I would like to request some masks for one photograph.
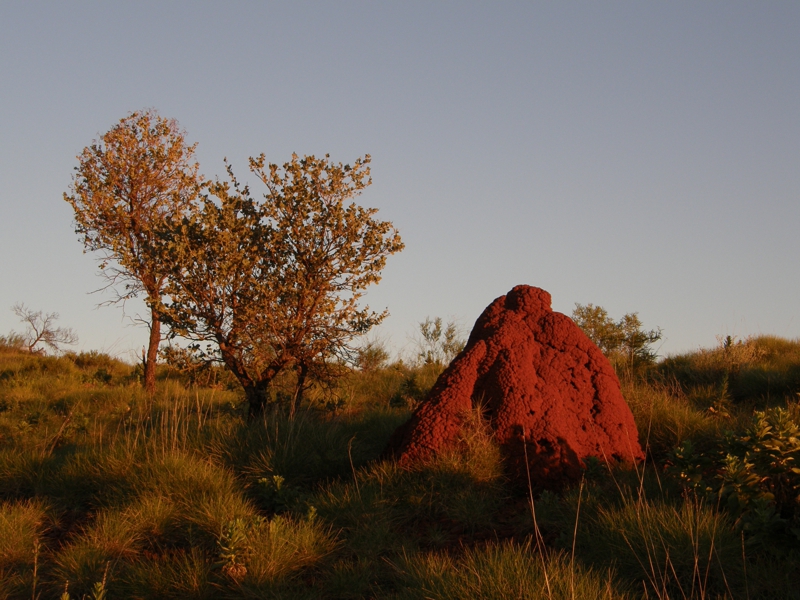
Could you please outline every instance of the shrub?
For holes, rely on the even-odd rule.
[[[697,453],[691,444],[684,443],[673,451],[667,462],[667,472],[685,487],[689,487],[712,500],[717,499],[736,521],[736,525],[746,534],[752,544],[766,544],[774,533],[789,535],[800,541],[800,427],[789,411],[781,408],[774,408],[763,411],[756,411],[748,428],[742,433],[731,433],[711,452]]]
[[[657,356],[656,351],[650,347],[662,338],[661,328],[645,331],[637,312],[625,314],[617,323],[611,319],[604,308],[590,304],[585,306],[577,303],[571,317],[581,329],[617,367],[621,368],[626,375],[631,375],[642,368],[653,364]]]
[[[424,322],[419,322],[419,336],[416,341],[417,349],[416,357],[418,364],[437,365],[443,369],[463,350],[466,344],[459,327],[456,322],[450,321],[445,325],[440,317],[433,318],[427,317]]]
[[[419,366],[412,369],[406,369],[402,380],[394,395],[390,398],[389,403],[392,407],[412,409],[419,405],[425,398],[444,369],[442,363],[432,362],[430,363],[424,363]]]

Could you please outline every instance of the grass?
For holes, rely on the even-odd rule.
[[[469,549],[457,555],[441,552],[417,554],[403,557],[403,561],[397,567],[404,585],[400,598],[421,598],[443,600],[470,598],[494,599],[547,600],[583,598],[602,599],[620,599],[628,596],[616,589],[610,572],[603,573],[575,566],[568,555],[563,553],[552,553],[542,558],[529,542],[521,545],[513,542],[502,542]]]
[[[42,540],[49,527],[50,518],[44,505],[34,500],[29,500],[16,503],[3,503],[0,507],[0,598],[10,598],[24,594],[28,590],[36,589],[38,560],[42,545]]]
[[[762,406],[783,402],[787,396],[797,398],[796,394],[800,388],[800,340],[789,340],[773,336],[760,336],[743,340],[736,340],[732,338],[722,339],[716,348],[699,350],[688,354],[667,358],[658,365],[657,372],[661,378],[674,381],[688,394],[704,388],[714,390],[737,403],[748,402],[754,405]]]
[[[728,423],[701,409],[682,392],[671,390],[662,384],[644,385],[637,381],[622,380],[623,393],[634,416],[643,442],[649,455],[657,460],[662,459],[673,449],[688,440],[701,447],[712,445],[723,435]]]
[[[589,463],[582,481],[558,493],[520,490],[507,481],[499,451],[477,412],[454,448],[411,470],[378,459],[390,435],[435,381],[436,369],[399,364],[345,375],[334,389],[311,391],[309,404],[292,419],[277,407],[255,423],[245,421],[241,396],[218,376],[213,387],[201,387],[165,369],[153,399],[141,393],[134,368],[97,353],[46,358],[0,347],[0,598],[84,598],[276,598],[800,598],[800,540],[791,537],[789,511],[775,505],[766,488],[756,490],[765,500],[735,514],[710,491],[718,474],[708,460],[680,479],[676,453],[689,442],[697,458],[721,456],[748,436],[756,409],[783,406],[785,419],[800,422],[795,375],[800,364],[800,343],[774,338],[759,338],[668,359],[638,377],[623,380],[623,389],[648,449],[648,461],[634,470]],[[782,465],[792,465],[794,447],[786,440]],[[771,471],[768,476],[785,487],[793,481]],[[757,448],[777,448],[768,435]],[[761,525],[765,514],[781,527]]]
[[[660,501],[640,501],[635,498],[626,498],[621,505],[599,509],[584,533],[585,554],[593,559],[591,563],[615,568],[620,577],[628,580],[634,588],[637,583],[650,594],[658,598],[681,597],[718,597],[732,594],[733,589],[740,590],[741,549],[738,537],[734,532],[730,522],[725,516],[699,501],[674,505]]]

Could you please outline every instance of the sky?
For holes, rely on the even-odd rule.
[[[719,335],[800,337],[800,3],[794,2],[206,2],[7,2],[0,3],[0,335],[23,328],[10,308],[16,303],[60,315],[59,324],[76,330],[79,350],[100,350],[131,361],[146,343],[147,331],[130,323],[144,305],[104,306],[96,257],[85,253],[74,229],[72,209],[64,200],[80,151],[133,111],[151,107],[181,124],[207,178],[224,177],[224,159],[245,176],[248,157],[264,152],[268,161],[282,164],[294,153],[324,155],[345,163],[370,153],[373,183],[357,200],[400,230],[406,250],[389,258],[380,283],[365,296],[370,307],[392,314],[375,334],[397,352],[413,352],[412,336],[427,316],[457,321],[467,333],[486,305],[520,283],[549,290],[554,309],[570,315],[576,303],[602,305],[614,319],[636,311],[645,327],[663,329],[662,356],[714,346]]]

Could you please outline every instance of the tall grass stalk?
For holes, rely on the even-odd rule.
[[[548,599],[552,600],[552,592],[550,585],[549,577],[545,560],[545,547],[543,537],[540,530],[536,516],[535,503],[533,493],[533,489],[530,471],[530,467],[527,449],[527,444],[523,435],[523,446],[528,488],[528,492],[531,515],[533,520],[534,530],[538,553],[542,563],[542,571],[548,595]],[[576,529],[578,521],[576,517]]]

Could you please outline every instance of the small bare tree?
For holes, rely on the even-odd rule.
[[[22,336],[24,343],[30,353],[41,353],[45,350],[40,345],[48,347],[55,352],[61,351],[61,345],[72,345],[77,343],[78,337],[71,328],[56,327],[55,323],[59,317],[58,312],[46,313],[30,309],[23,303],[17,303],[11,308],[15,314],[26,327],[26,331]]]

